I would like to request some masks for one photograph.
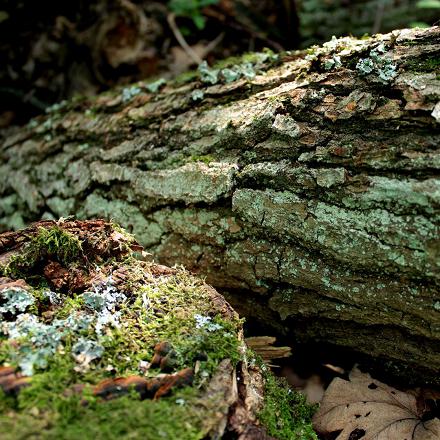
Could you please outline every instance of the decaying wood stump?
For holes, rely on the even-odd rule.
[[[81,218],[112,217],[129,229],[158,262],[169,265],[180,264],[207,277],[208,282],[228,293],[236,308],[281,332],[305,340],[326,341],[382,359],[384,365],[403,375],[405,366],[410,375],[438,382],[440,329],[439,158],[440,84],[439,73],[440,27],[419,30],[404,30],[361,40],[343,38],[309,50],[281,55],[263,54],[219,70],[201,67],[199,74],[161,87],[143,84],[105,94],[93,100],[72,102],[21,129],[4,132],[0,155],[0,221],[4,228],[18,227],[33,219],[75,215]]]
[[[116,225],[103,221],[41,221],[22,231],[0,234],[0,419],[1,439],[28,438],[36,434],[40,438],[119,438],[125,435],[135,438],[200,439],[221,437],[225,431],[241,439],[272,439],[258,419],[267,391],[265,374],[245,346],[242,335],[242,321],[220,294],[182,269],[174,269],[135,259],[141,248],[130,235]]]

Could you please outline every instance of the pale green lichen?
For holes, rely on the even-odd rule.
[[[232,201],[234,211],[244,220],[265,229],[266,233],[270,233],[287,240],[299,240],[324,254],[355,267],[363,267],[368,266],[392,273],[401,272],[438,276],[436,252],[429,244],[431,240],[435,240],[438,234],[435,222],[424,217],[400,217],[381,209],[358,212],[318,201],[310,201],[290,192],[263,191],[244,189],[235,191]],[[355,240],[358,246],[352,245]],[[348,229],[350,234],[345,234]]]
[[[325,70],[329,70],[336,69],[342,66],[342,64],[340,56],[336,55],[333,56],[333,57],[326,60],[325,59],[324,66]]]
[[[193,91],[192,91],[191,95],[191,99],[194,101],[199,101],[203,100],[204,96],[204,92],[201,90],[197,89]]]
[[[61,102],[55,103],[48,107],[46,107],[45,112],[48,113],[56,113],[63,109],[67,107],[69,101],[63,100]]]
[[[217,69],[213,69],[209,68],[208,63],[204,61],[199,65],[198,70],[200,76],[200,80],[204,83],[210,84],[213,85],[217,83],[219,79],[219,70]]]
[[[152,93],[157,93],[160,89],[162,87],[166,84],[166,80],[163,78],[159,78],[159,79],[155,81],[150,83],[145,86],[148,91]]]
[[[272,63],[278,59],[278,55],[273,54],[273,53],[269,51],[265,53],[258,53],[246,55],[240,58],[230,58],[222,62],[218,63],[212,68],[209,67],[206,61],[204,61],[199,65],[198,70],[200,80],[204,83],[214,85],[220,82],[228,84],[243,78],[250,80],[254,79],[265,63]]]
[[[133,85],[134,86],[127,87],[123,89],[121,94],[122,100],[125,104],[126,103],[132,100],[135,96],[139,95],[142,91],[142,90],[139,86]]]
[[[300,133],[300,129],[298,123],[291,117],[287,115],[277,114],[272,125],[272,128],[275,133],[286,137],[291,139],[295,139],[299,137]]]
[[[1,290],[0,293],[1,302],[0,311],[0,319],[3,314],[12,314],[14,315],[18,312],[23,312],[30,306],[34,304],[35,300],[33,296],[26,290],[22,288],[18,287],[10,287],[10,288]]]
[[[361,75],[368,75],[372,73],[376,74],[381,82],[387,83],[393,80],[397,75],[397,66],[393,63],[391,59],[386,57],[383,55],[386,51],[386,46],[382,43],[374,49],[370,51],[370,57],[361,59],[357,62],[356,68]]]
[[[3,339],[2,349],[4,361],[19,366],[24,375],[30,376],[33,375],[36,369],[45,370],[49,365],[49,360],[53,356],[60,350],[67,338],[81,334],[88,329],[91,323],[91,319],[86,316],[72,315],[65,319],[55,319],[50,324],[46,324],[40,321],[36,315],[30,314],[21,314],[17,316],[15,321],[3,323],[0,333],[0,338]],[[11,341],[20,341],[13,343]],[[7,339],[3,340],[6,335]]]
[[[318,170],[314,173],[316,176],[316,181],[319,187],[330,188],[334,186],[343,184],[346,179],[346,172],[344,168],[333,168],[327,169]]]
[[[163,171],[145,172],[138,173],[133,184],[134,191],[139,196],[172,201],[182,201],[186,203],[193,203],[202,202],[213,203],[223,197],[229,195],[233,187],[233,180],[237,167],[235,163],[212,162],[207,165],[198,161],[197,163],[189,163],[175,169]]]

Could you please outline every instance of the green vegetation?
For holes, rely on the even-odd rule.
[[[205,438],[213,426],[211,420],[217,420],[219,405],[223,404],[224,394],[207,391],[207,386],[223,360],[229,359],[234,368],[243,359],[243,344],[239,336],[243,323],[238,317],[217,306],[212,292],[205,284],[182,269],[161,273],[155,264],[139,261],[130,253],[118,259],[112,258],[86,262],[83,251],[88,255],[90,242],[96,239],[102,249],[103,237],[87,235],[87,244],[60,226],[39,229],[23,247],[21,253],[13,257],[6,270],[10,275],[19,272],[26,279],[41,277],[38,286],[14,287],[0,291],[0,318],[6,318],[0,328],[0,366],[10,366],[28,378],[27,386],[14,393],[0,393],[0,430],[5,440],[36,436],[42,439],[84,439],[153,438],[192,440]],[[280,439],[316,439],[309,423],[313,408],[305,404],[303,397],[287,388],[260,363],[265,378],[267,399],[259,418],[270,434]],[[128,386],[113,399],[105,400],[96,391],[107,380],[132,377],[147,381],[157,381],[166,373],[175,375],[192,368],[191,385],[173,386],[159,398],[151,399]],[[50,287],[50,282],[40,273],[48,260],[54,258],[66,265],[87,272],[92,281],[83,289],[66,294]],[[133,237],[118,226],[112,224],[110,235],[119,237],[121,247],[133,241]],[[153,361],[159,343],[166,343],[167,350],[159,363]]]
[[[210,163],[214,161],[215,160],[214,156],[208,154],[206,155],[193,155],[190,157],[190,161],[193,162],[202,162],[208,165]]]
[[[66,265],[75,264],[98,279],[84,291],[74,292],[69,296],[46,287],[13,290],[11,299],[9,289],[0,293],[3,298],[1,312],[8,314],[0,333],[0,365],[11,365],[30,378],[30,384],[15,395],[0,394],[0,407],[4,410],[0,418],[0,432],[7,434],[1,438],[12,439],[31,436],[38,431],[38,438],[117,438],[129,434],[135,438],[200,439],[208,433],[204,423],[210,412],[200,408],[205,386],[223,359],[230,359],[234,366],[241,358],[241,342],[237,336],[242,324],[239,318],[222,316],[212,302],[212,294],[202,282],[181,269],[165,276],[155,275],[155,265],[139,261],[129,255],[123,261],[105,260],[99,265],[85,265],[81,257],[83,244],[76,236],[58,226],[42,229],[22,247],[22,252],[6,267],[9,275],[22,271],[26,279],[36,276],[48,258],[54,258]],[[135,391],[115,400],[103,402],[93,395],[93,387],[106,379],[116,377],[141,376],[151,380],[163,373],[163,365],[144,369],[153,357],[155,344],[166,341],[172,349],[167,356],[166,371],[174,374],[185,368],[197,366],[192,387],[177,388],[161,399],[141,401]],[[131,241],[132,237],[119,228],[114,228],[122,243]],[[123,280],[117,281],[119,273],[123,273]]]
[[[406,66],[409,70],[417,72],[436,73],[440,73],[440,59],[437,57],[426,57],[423,59],[416,59],[406,62]]]
[[[260,420],[267,429],[268,434],[280,440],[317,440],[317,436],[312,427],[311,420],[313,415],[316,410],[316,406],[307,404],[303,395],[289,388],[285,381],[272,375],[270,372],[265,375],[265,401],[264,406],[259,415]]]
[[[200,30],[204,29],[206,20],[202,13],[202,9],[207,6],[218,4],[219,0],[170,0],[168,4],[169,9],[177,16],[185,17],[191,19],[196,27]]]
[[[82,254],[82,245],[78,238],[68,232],[57,226],[49,228],[40,228],[37,233],[30,241],[25,244],[21,253],[11,258],[7,266],[3,268],[4,275],[15,276],[23,275],[36,264],[39,259],[50,257],[55,258],[61,263],[67,265]]]

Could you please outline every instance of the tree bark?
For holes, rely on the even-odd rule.
[[[81,218],[113,218],[130,229],[160,263],[180,264],[207,277],[208,282],[228,293],[235,307],[288,335],[307,340],[326,341],[387,360],[389,366],[405,366],[434,381],[440,365],[440,334],[439,157],[440,85],[439,75],[440,27],[419,30],[403,30],[362,40],[344,38],[304,52],[292,52],[266,62],[254,78],[208,85],[200,79],[169,84],[159,93],[148,93],[143,85],[102,95],[96,99],[72,102],[19,130],[4,132],[1,150],[0,187],[0,222],[4,228],[18,227],[32,219],[76,215]]]

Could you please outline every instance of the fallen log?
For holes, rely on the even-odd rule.
[[[286,432],[308,433],[302,438],[315,439],[310,420],[312,409],[305,406],[303,397],[273,383],[274,378],[245,346],[242,333],[242,321],[220,294],[182,269],[172,269],[138,259],[140,247],[129,234],[115,225],[101,220],[87,221],[67,221],[41,221],[22,231],[0,234],[0,430],[3,439],[27,438],[35,435],[39,438],[118,438],[128,435],[132,438],[161,438],[189,440],[207,438],[219,439],[226,433],[242,440],[284,438],[276,426],[268,425],[265,416],[284,404],[281,400],[274,405],[274,395],[292,396],[297,402],[280,418],[279,427]],[[295,417],[295,411],[305,411],[302,418]]]
[[[440,327],[439,162],[440,81],[439,77],[440,27],[404,30],[360,40],[344,38],[305,51],[276,55],[267,52],[214,70],[202,65],[199,72],[168,84],[142,84],[57,106],[45,117],[33,120],[27,127],[2,132],[0,175],[0,222],[4,228],[17,228],[34,219],[75,215],[81,218],[111,217],[129,229],[158,262],[169,265],[177,263],[206,277],[208,282],[227,293],[235,308],[288,336],[302,340],[325,341],[370,355],[396,374],[438,383]]]

